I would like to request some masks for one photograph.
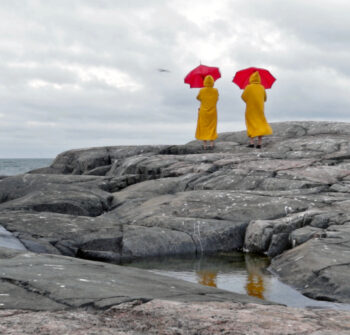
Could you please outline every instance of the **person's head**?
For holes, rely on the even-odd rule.
[[[258,71],[256,71],[252,74],[251,75],[249,79],[249,83],[252,84],[261,84],[261,80],[260,75]]]
[[[214,80],[212,76],[211,75],[207,75],[204,79],[204,87],[213,87],[214,85]]]

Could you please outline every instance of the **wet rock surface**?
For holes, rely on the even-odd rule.
[[[197,141],[177,146],[134,146],[94,148],[68,151],[59,155],[50,167],[36,170],[26,174],[0,179],[0,246],[23,250],[37,253],[30,259],[63,256],[116,263],[133,258],[166,255],[191,254],[237,250],[267,254],[273,259],[271,269],[282,279],[310,297],[341,302],[350,302],[349,226],[350,219],[350,125],[343,123],[315,122],[287,122],[272,124],[274,135],[265,139],[262,150],[247,148],[246,132],[220,133],[214,150],[203,150]],[[31,301],[33,291],[23,284],[23,278],[14,274],[9,282],[0,270],[0,279],[6,290],[21,290],[27,297],[24,301]],[[2,261],[24,263],[20,255]],[[85,303],[72,305],[78,309]],[[43,300],[41,307],[49,302]]]
[[[125,302],[136,300],[145,302],[155,299],[162,299],[176,301],[230,301],[246,303],[252,302],[259,303],[257,299],[244,295],[190,283],[157,275],[151,272],[129,267],[125,267],[99,262],[93,262],[70,257],[44,254],[38,254],[10,249],[0,248],[0,271],[1,275],[0,284],[0,308],[6,309],[55,310],[83,308],[104,309]]]

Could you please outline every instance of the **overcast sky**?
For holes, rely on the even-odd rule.
[[[196,98],[199,89],[191,89],[183,81],[186,74],[200,63],[221,68],[222,77],[214,84],[219,89],[218,116],[218,132],[244,130],[244,105],[240,98],[242,91],[231,81],[237,70],[251,66],[268,68],[277,79],[272,89],[267,90],[268,100],[265,106],[266,118],[271,122],[290,120],[319,120],[350,121],[350,2],[345,0],[108,0],[0,0],[0,157],[53,157],[65,150],[95,146],[137,144],[182,144],[194,139],[198,102]],[[170,72],[158,72],[160,68]]]

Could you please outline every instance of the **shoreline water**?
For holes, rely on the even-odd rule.
[[[0,158],[0,176],[11,176],[28,172],[28,171],[33,170],[39,168],[46,167],[50,165],[55,158]]]

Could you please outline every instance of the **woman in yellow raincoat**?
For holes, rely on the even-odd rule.
[[[219,94],[217,89],[213,87],[214,85],[214,80],[211,75],[207,75],[204,79],[204,87],[200,89],[199,93],[197,98],[201,103],[198,113],[197,127],[195,137],[199,140],[203,140],[203,148],[207,150],[207,141],[210,141],[210,148],[214,148],[214,140],[218,137],[217,132],[217,111],[216,106],[218,99]]]
[[[255,147],[254,138],[258,136],[258,142],[256,148],[261,148],[262,142],[262,137],[273,133],[271,128],[267,122],[264,113],[264,103],[266,100],[266,94],[265,89],[261,83],[260,74],[256,71],[250,76],[249,81],[250,85],[247,85],[242,95],[242,98],[246,104],[245,118],[247,130],[247,134],[250,140],[248,147]]]

